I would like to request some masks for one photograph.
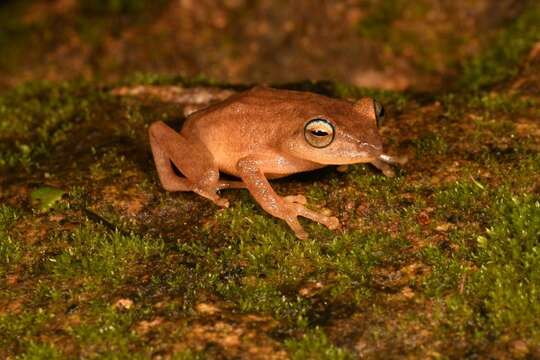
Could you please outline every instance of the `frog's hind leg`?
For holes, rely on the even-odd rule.
[[[219,197],[215,192],[220,189],[219,176],[219,171],[213,160],[212,156],[203,143],[197,141],[189,140],[185,138],[162,122],[159,121],[152,124],[149,128],[149,137],[153,156],[160,181],[164,189],[168,191],[193,191],[202,196],[211,200],[219,206],[228,207],[228,200]],[[173,171],[172,163],[176,166],[185,177],[185,178],[180,177]]]
[[[227,189],[244,189],[246,188],[246,184],[244,182],[240,181],[219,181],[217,186],[218,188],[218,190]]]

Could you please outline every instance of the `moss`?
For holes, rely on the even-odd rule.
[[[508,79],[518,73],[520,62],[532,46],[540,40],[540,7],[535,1],[531,1],[529,5],[523,10],[522,15],[515,20],[510,25],[500,32],[485,51],[473,57],[464,63],[461,77],[457,85],[462,89],[475,91],[486,88],[492,85]]]
[[[289,339],[285,341],[285,345],[292,360],[298,360],[309,359],[326,360],[341,360],[352,359],[354,358],[353,354],[343,349],[334,346],[328,339],[323,331],[319,329],[316,329],[306,334],[300,339]]]
[[[206,358],[202,352],[198,352],[190,350],[185,350],[183,351],[174,353],[172,356],[172,360],[202,360],[206,359]]]
[[[417,158],[421,158],[426,156],[437,155],[445,155],[448,150],[448,144],[441,135],[434,133],[426,133],[413,142],[416,149],[416,154]]]
[[[0,205],[0,275],[6,272],[10,265],[10,264],[15,263],[21,258],[22,252],[22,245],[9,234],[9,230],[17,220],[19,216],[19,211],[16,209],[6,205]]]
[[[153,256],[159,256],[164,247],[163,242],[159,239],[144,237],[133,234],[124,235],[118,232],[101,232],[92,226],[88,225],[75,230],[67,236],[68,247],[58,255],[49,259],[48,270],[56,277],[60,279],[70,279],[80,276],[90,276],[107,283],[118,283],[128,276],[130,267],[135,263]]]
[[[334,231],[302,218],[311,239],[299,242],[284,222],[266,214],[245,190],[223,191],[232,203],[229,209],[220,209],[191,193],[164,193],[159,188],[146,140],[146,125],[156,117],[176,124],[181,120],[177,107],[109,96],[104,88],[86,83],[30,84],[1,96],[2,148],[12,155],[26,154],[26,160],[14,160],[4,167],[2,195],[11,205],[0,206],[0,248],[7,287],[0,289],[0,319],[0,355],[47,354],[74,357],[172,356],[176,349],[200,349],[199,343],[184,335],[195,328],[204,333],[200,340],[206,347],[223,322],[239,332],[257,326],[257,334],[287,349],[292,358],[349,358],[358,344],[367,343],[366,354],[410,354],[421,357],[430,351],[461,357],[464,353],[486,355],[486,345],[495,340],[537,339],[536,305],[537,263],[534,236],[538,237],[536,204],[540,163],[534,138],[514,140],[519,134],[510,117],[516,114],[526,119],[534,117],[533,101],[503,93],[480,93],[467,97],[457,94],[426,110],[410,94],[385,93],[390,107],[406,113],[414,111],[414,122],[403,116],[392,149],[420,154],[393,178],[386,178],[369,165],[352,166],[345,175],[330,169],[273,183],[278,194],[306,193],[312,208],[326,207],[342,221],[343,229]],[[48,213],[30,212],[30,191],[45,182],[69,191]],[[353,98],[376,92],[338,84],[305,82],[290,87]],[[138,332],[141,321],[164,320],[148,333]],[[180,358],[203,358],[209,349],[176,354]],[[113,306],[119,298],[130,298],[135,304],[128,310]],[[200,313],[199,303],[217,304],[216,314]],[[450,174],[458,180],[434,181],[433,175],[445,177],[457,161],[460,167]],[[241,340],[256,347],[248,331]],[[253,325],[258,316],[272,325]],[[457,347],[455,338],[465,339]]]
[[[30,342],[27,347],[23,355],[20,356],[20,359],[29,360],[38,360],[45,359],[58,360],[67,358],[59,351],[52,345],[42,343]]]
[[[474,307],[483,309],[485,315],[477,320],[494,335],[500,335],[513,328],[511,336],[527,338],[531,336],[540,341],[540,310],[538,293],[540,293],[540,255],[537,250],[540,236],[540,197],[527,195],[515,196],[504,192],[498,195],[489,212],[492,218],[491,226],[487,228],[485,235],[477,237],[478,247],[473,258],[479,269],[473,276],[466,289],[468,299]]]
[[[299,242],[281,223],[275,224],[276,220],[252,212],[251,207],[242,204],[220,213],[219,221],[230,226],[227,237],[237,245],[230,247],[218,258],[218,262],[230,266],[241,263],[241,269],[229,270],[237,275],[222,280],[217,286],[219,293],[227,299],[235,301],[242,311],[253,311],[270,313],[279,318],[302,324],[314,304],[301,296],[299,290],[308,283],[320,281],[324,282],[324,296],[328,299],[336,300],[346,298],[361,303],[370,295],[370,269],[382,260],[382,253],[389,254],[400,249],[403,244],[382,234],[376,233],[367,234],[359,232],[347,233],[337,236],[318,225],[310,224],[309,229],[317,228],[317,232],[313,232],[314,240]]]
[[[137,343],[138,338],[135,332],[131,331],[131,328],[138,316],[137,311],[120,311],[109,304],[98,300],[91,303],[91,307],[87,315],[89,320],[79,325],[73,326],[69,331],[70,335],[82,346],[83,350],[81,355],[85,357],[98,357],[130,358],[141,359],[146,358],[145,354],[137,353],[129,350],[133,345]]]
[[[433,266],[433,271],[424,283],[428,295],[438,297],[447,294],[446,303],[448,308],[442,316],[453,331],[464,332],[471,323],[475,331],[475,338],[470,341],[483,348],[492,339],[500,339],[506,342],[518,339],[529,339],[537,342],[540,338],[538,319],[540,315],[540,309],[537,305],[540,274],[538,270],[537,241],[540,235],[540,197],[522,194],[516,196],[506,188],[496,189],[490,188],[480,189],[474,184],[467,186],[460,184],[455,189],[452,195],[445,193],[439,197],[439,202],[443,197],[446,211],[451,206],[462,213],[462,221],[471,221],[471,214],[487,226],[485,232],[478,227],[454,233],[451,241],[460,250],[449,253],[438,247],[428,247],[423,250],[424,259]]]
[[[388,41],[390,36],[392,27],[391,28],[392,23],[398,19],[407,3],[402,0],[386,0],[388,1],[377,2],[373,2],[371,10],[367,16],[359,22],[357,28],[360,36],[379,41]]]
[[[523,114],[527,114],[531,112],[538,115],[538,100],[533,98],[523,98],[519,93],[479,92],[481,93],[469,94],[447,93],[440,98],[445,110],[445,115],[452,118],[461,117],[473,113],[485,118],[494,117],[498,117],[502,115],[510,115],[514,117]]]
[[[0,343],[0,355],[2,352],[11,351],[17,353],[23,352],[26,347],[34,343],[36,338],[53,316],[42,309],[37,309],[34,311],[27,311],[14,315],[8,314],[4,315],[0,315]]]
[[[0,170],[21,166],[30,171],[33,160],[51,154],[51,148],[67,140],[67,134],[72,128],[74,124],[89,120],[91,106],[101,99],[99,90],[90,93],[88,87],[82,83],[73,83],[56,86],[46,83],[31,83],[6,93],[0,99],[0,129],[4,130],[0,134]]]

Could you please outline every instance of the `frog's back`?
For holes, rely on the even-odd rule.
[[[263,128],[265,123],[270,127],[275,127],[277,122],[281,127],[289,123],[302,123],[313,117],[322,115],[345,116],[352,112],[352,104],[346,101],[331,98],[314,93],[275,89],[259,86],[244,92],[233,95],[221,102],[210,106],[194,113],[187,119],[184,125],[185,128],[198,127],[211,128],[216,122],[239,123],[245,126],[250,123],[254,123]]]
[[[312,118],[326,115],[345,116],[352,111],[351,103],[344,101],[330,98],[312,93],[273,89],[264,87],[257,87],[248,91],[236,94],[219,103],[192,114],[185,122],[181,132],[186,138],[196,138],[203,142],[214,157],[219,166],[231,174],[237,160],[250,155],[257,155],[270,156],[279,152],[280,144],[283,140],[292,137],[295,132],[302,130],[305,122]]]

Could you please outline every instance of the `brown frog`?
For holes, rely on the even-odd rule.
[[[394,175],[391,165],[400,161],[383,153],[381,138],[378,131],[384,112],[382,105],[370,98],[363,98],[355,102],[339,100],[312,93],[283,90],[264,87],[255,88],[232,96],[221,102],[191,114],[184,123],[179,134],[161,121],[153,123],[149,129],[150,143],[159,178],[164,189],[168,191],[192,191],[212,201],[219,206],[228,208],[229,202],[217,194],[218,190],[232,188],[247,188],[262,208],[272,215],[286,221],[298,238],[305,239],[307,235],[296,217],[302,216],[336,230],[340,225],[337,218],[318,213],[305,207],[306,197],[299,195],[281,197],[275,193],[267,180],[333,165],[344,165],[360,163],[371,163],[388,176]],[[220,181],[220,171],[238,177],[241,181]],[[173,163],[184,177],[178,176],[173,169]]]

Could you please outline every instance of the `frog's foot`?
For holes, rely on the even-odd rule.
[[[218,206],[224,208],[228,208],[230,204],[228,200],[224,198],[219,197],[216,193],[216,190],[210,191],[211,190],[206,190],[195,187],[190,190],[210,200],[216,204]]]
[[[300,194],[296,195],[294,195],[284,196],[283,198],[286,202],[291,203],[295,203],[305,205],[307,204],[307,200],[306,197]]]
[[[385,163],[393,165],[403,165],[407,163],[409,159],[405,156],[392,156],[385,154],[381,154],[378,159]]]
[[[307,208],[301,204],[293,203],[295,204],[290,204],[296,216],[302,216],[312,220],[321,224],[327,227],[332,230],[338,229],[340,226],[339,220],[335,217],[331,216],[327,216],[316,212]]]
[[[383,172],[384,175],[388,177],[395,177],[395,172],[391,165],[396,166],[404,165],[408,160],[407,156],[395,157],[385,154],[381,154],[378,158],[370,162],[373,165]]]
[[[385,176],[390,177],[395,177],[395,172],[391,165],[378,159],[376,159],[371,162],[375,167],[382,171]]]
[[[224,198],[220,198],[218,197],[214,202],[215,204],[223,208],[228,208],[230,205],[229,200]]]
[[[296,237],[302,240],[307,240],[308,238],[308,233],[307,233],[299,222],[297,216],[292,215],[294,216],[282,218],[285,220],[285,221],[293,231],[294,232]]]
[[[324,215],[308,209],[304,205],[307,201],[304,196],[298,195],[283,197],[277,195],[270,185],[263,172],[259,167],[259,163],[257,158],[246,157],[240,160],[237,165],[240,174],[243,181],[252,195],[262,208],[272,215],[285,221],[291,228],[299,239],[305,239],[309,236],[298,221],[298,216],[302,216],[322,224],[331,229],[337,229],[340,225],[337,218]]]

